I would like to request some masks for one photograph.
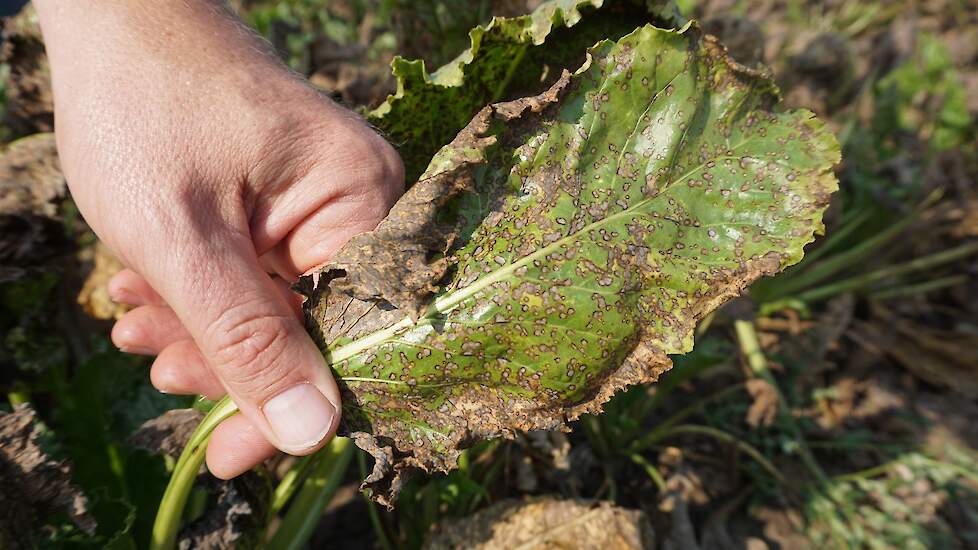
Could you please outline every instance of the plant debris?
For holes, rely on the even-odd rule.
[[[180,533],[177,546],[181,550],[221,550],[229,548],[260,548],[262,540],[267,508],[272,493],[270,484],[266,478],[254,472],[251,472],[228,481],[222,481],[205,475],[200,486],[208,492],[215,501],[208,509],[205,515],[188,524]]]
[[[0,64],[9,67],[3,86],[6,98],[3,120],[3,125],[10,134],[7,138],[16,138],[39,132],[50,132],[54,130],[54,119],[53,96],[50,79],[50,69],[46,56],[37,15],[33,7],[28,3],[17,16],[6,19],[0,29]]]
[[[117,303],[112,300],[108,293],[108,282],[125,267],[118,258],[102,243],[98,242],[94,248],[94,266],[86,278],[77,298],[78,302],[87,314],[96,319],[107,320],[113,320],[121,318],[131,308],[125,304]]]
[[[174,409],[166,412],[162,415],[144,422],[128,439],[134,447],[143,449],[153,453],[161,453],[175,459],[179,457],[197,424],[204,417],[203,413],[194,409]]]
[[[28,404],[18,405],[11,413],[0,412],[0,547],[12,549],[33,547],[32,533],[37,526],[42,524],[46,516],[62,511],[66,512],[73,522],[87,533],[93,534],[96,526],[95,521],[89,514],[87,498],[71,482],[71,469],[67,463],[51,458],[40,446],[41,432],[35,412]]]
[[[500,502],[467,518],[448,523],[424,546],[425,550],[439,550],[465,547],[475,550],[506,550],[511,549],[540,550],[556,548],[600,548],[608,550],[634,550],[655,548],[654,530],[643,512],[616,507],[608,503],[577,499],[562,500],[546,497],[529,501],[508,500]]]
[[[44,267],[53,259],[71,248],[60,221],[59,202],[67,196],[67,187],[60,168],[53,134],[37,134],[9,144],[0,151],[0,282],[20,278],[33,269]]]

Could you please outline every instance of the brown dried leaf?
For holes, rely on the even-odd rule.
[[[0,282],[21,277],[30,269],[44,266],[48,261],[67,250],[70,246],[58,216],[58,203],[67,195],[67,187],[60,168],[53,134],[37,134],[9,144],[0,153]]]
[[[153,453],[163,453],[175,459],[179,458],[190,437],[197,425],[203,417],[203,413],[194,409],[173,409],[158,417],[144,422],[129,438],[129,442],[132,446],[146,450]]]
[[[768,426],[772,425],[777,416],[779,407],[779,400],[777,391],[770,383],[763,379],[759,378],[753,378],[746,381],[746,388],[752,399],[752,402],[746,414],[746,422],[751,426],[755,428],[762,426]]]
[[[580,499],[562,500],[547,498],[522,502],[515,500],[502,501],[467,518],[448,523],[423,547],[428,550],[463,548],[475,550],[508,550],[518,548],[522,550],[540,550],[560,548],[599,548],[605,550],[650,549],[655,548],[655,537],[651,525],[643,512],[616,507],[608,503]]]
[[[177,547],[181,550],[223,550],[231,548],[261,548],[262,535],[272,491],[269,481],[264,477],[254,472],[250,472],[228,481],[223,481],[210,477],[201,485],[209,492],[216,496],[216,502],[208,508],[205,515],[186,526],[179,535]]]
[[[91,535],[97,526],[87,510],[87,499],[71,482],[71,467],[64,462],[52,459],[38,444],[40,431],[35,411],[27,404],[21,404],[10,413],[0,412],[0,547],[12,549],[33,547],[31,536],[44,517],[62,510],[66,511],[76,525]]]
[[[32,6],[28,3],[18,15],[5,20],[0,31],[3,40],[0,44],[0,63],[9,66],[9,73],[3,85],[6,93],[6,104],[3,124],[13,135],[8,137],[18,137],[38,132],[53,132],[53,95],[51,85],[49,64],[46,56],[37,15]]]
[[[457,177],[450,173],[443,173],[427,179],[408,190],[374,231],[355,236],[328,262],[330,272],[326,274],[332,292],[340,292],[359,300],[382,300],[388,302],[417,320],[427,299],[438,290],[437,282],[443,278],[448,267],[447,260],[443,258],[431,261],[433,256],[447,252],[455,237],[453,228],[437,221],[437,212],[459,192],[471,185],[471,178]]]
[[[130,309],[127,305],[115,302],[109,296],[107,286],[109,280],[125,267],[103,243],[97,242],[94,248],[94,267],[87,277],[79,294],[77,300],[87,314],[97,319],[104,320],[113,320],[118,319]]]

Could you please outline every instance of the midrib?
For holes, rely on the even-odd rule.
[[[561,246],[576,239],[581,234],[600,227],[620,218],[634,213],[662,195],[677,184],[705,166],[712,158],[692,168],[677,179],[669,183],[662,193],[643,199],[627,209],[592,223],[540,249],[516,262],[503,267],[460,290],[439,297],[429,306],[422,318],[427,319],[450,312],[466,300],[489,286],[510,276],[518,269],[556,250]],[[393,336],[415,325],[411,318],[406,316],[399,322],[330,351],[328,359],[332,363],[346,360],[382,343]],[[747,142],[746,138],[729,150],[737,150]]]
[[[600,227],[632,213],[651,202],[656,197],[649,197],[622,211],[592,223],[522,258],[518,261],[503,267],[461,289],[437,298],[428,308],[423,318],[427,319],[436,315],[450,312],[466,300],[495,283],[507,278],[517,270],[548,254],[557,250],[563,245],[576,239],[579,235]],[[398,333],[415,325],[410,317],[404,317],[401,321],[330,351],[330,360],[335,363],[352,357],[383,342]]]

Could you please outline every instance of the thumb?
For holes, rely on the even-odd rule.
[[[227,235],[211,235],[192,246],[181,246],[174,261],[167,262],[166,271],[179,277],[159,277],[163,281],[150,281],[159,289],[196,342],[208,364],[241,411],[276,448],[291,454],[308,454],[318,449],[336,432],[341,408],[338,389],[321,353],[307,334],[283,295],[261,267],[250,238],[241,232],[228,231]]]

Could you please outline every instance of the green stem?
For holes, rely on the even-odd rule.
[[[928,293],[945,288],[962,284],[968,281],[968,275],[953,275],[919,283],[884,289],[871,294],[872,298],[880,300],[905,297]]]
[[[705,426],[693,425],[681,425],[672,428],[669,432],[670,435],[685,434],[703,435],[708,436],[735,446],[740,450],[752,458],[763,468],[784,485],[788,485],[786,478],[781,474],[773,464],[769,461],[754,447],[742,440],[724,431]]]
[[[238,409],[229,398],[225,398],[211,409],[192,434],[175,467],[161,501],[154,524],[150,546],[150,550],[170,550],[174,548],[182,514],[194,481],[206,455],[206,446],[211,433],[219,423],[236,413]]]
[[[586,438],[594,451],[601,459],[601,465],[605,475],[605,479],[609,493],[608,500],[615,501],[617,497],[617,485],[612,467],[610,446],[604,436],[602,429],[600,418],[589,413],[582,418],[582,425],[584,426]]]
[[[800,428],[789,410],[788,403],[774,377],[769,370],[767,361],[761,349],[753,322],[742,320],[736,320],[734,326],[740,348],[754,374],[763,379],[775,390],[779,402],[778,413],[783,423],[790,431],[795,441],[801,460],[820,483],[824,486],[828,485],[829,479],[814,457],[809,448]]]
[[[668,435],[672,427],[678,424],[693,414],[703,409],[706,404],[718,400],[739,390],[743,387],[743,383],[738,383],[718,391],[705,398],[696,401],[690,405],[682,409],[664,421],[660,423],[652,430],[643,436],[638,438],[629,445],[629,451],[632,453],[637,453],[653,445]]]
[[[875,477],[888,471],[899,463],[899,461],[891,461],[866,469],[841,475],[834,476],[832,480],[836,482],[846,482]]]
[[[516,71],[523,59],[529,47],[528,43],[522,45],[515,55],[512,59],[502,80],[496,86],[491,97],[490,103],[494,103],[499,101],[504,97],[506,90],[512,79]]]
[[[629,454],[629,458],[638,465],[644,469],[647,474],[656,486],[659,492],[664,492],[666,485],[665,481],[654,465],[653,465],[640,454],[636,452]]]
[[[964,258],[978,252],[978,242],[964,244],[957,247],[919,258],[897,265],[853,277],[799,294],[796,299],[805,302],[813,302],[825,298],[861,288],[884,279],[916,271],[927,269]]]
[[[788,296],[813,285],[853,265],[867,257],[880,247],[895,237],[917,219],[921,209],[917,210],[884,230],[854,246],[848,250],[816,264],[812,264],[810,259],[806,264],[812,266],[795,276],[790,277],[773,292],[772,296],[766,297],[767,301],[771,301]]]
[[[318,523],[325,508],[330,502],[346,472],[352,456],[354,447],[348,438],[335,437],[326,448],[318,452],[322,457],[315,461],[315,465],[299,491],[274,535],[266,547],[270,550],[297,550],[304,547]]]
[[[281,511],[292,496],[306,478],[308,472],[315,462],[321,455],[318,453],[303,457],[295,464],[288,471],[276,487],[273,495],[268,515],[269,519],[275,516]]]
[[[904,451],[914,443],[910,442],[893,442],[889,443],[856,441],[852,442],[842,441],[814,441],[808,443],[809,448],[838,450],[861,449],[890,452],[896,453]]]
[[[582,418],[582,423],[584,427],[586,436],[590,444],[600,457],[606,459],[610,457],[610,452],[609,447],[602,434],[600,420],[594,415],[589,414]]]
[[[768,374],[766,358],[763,353],[754,326],[750,321],[738,320],[735,323],[735,330],[742,355],[744,356],[752,372],[756,375],[762,376]]]

